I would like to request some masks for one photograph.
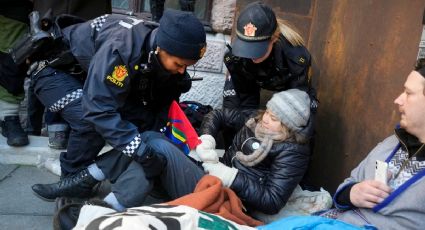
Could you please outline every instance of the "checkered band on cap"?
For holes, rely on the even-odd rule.
[[[51,106],[49,107],[49,111],[53,112],[57,112],[61,110],[67,105],[71,102],[83,96],[83,90],[81,89],[76,89],[78,90],[74,91],[73,92],[66,95]]]
[[[141,142],[140,134],[137,134],[134,139],[128,144],[122,152],[126,155],[130,157],[132,157],[137,150]]]
[[[100,16],[94,19],[93,20],[91,24],[90,24],[93,29],[94,27],[96,31],[99,31],[103,25],[106,20],[106,18],[110,15],[106,14],[101,16]]]

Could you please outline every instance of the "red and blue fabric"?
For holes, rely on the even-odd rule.
[[[185,154],[189,154],[190,150],[194,150],[200,141],[196,132],[192,125],[176,101],[173,101],[171,105],[169,110],[167,128],[166,126],[165,134],[168,138],[182,150]]]

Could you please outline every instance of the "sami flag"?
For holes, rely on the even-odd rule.
[[[190,122],[176,101],[173,101],[170,107],[168,115],[168,121],[167,126],[165,131],[165,135],[183,151],[187,155],[191,150],[195,149],[197,145],[201,143],[195,130]]]

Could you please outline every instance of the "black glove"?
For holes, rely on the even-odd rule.
[[[137,162],[141,164],[145,172],[147,178],[152,178],[157,176],[160,175],[166,164],[166,158],[161,154],[157,152],[153,148],[146,144],[142,142],[139,146],[137,152],[133,155],[133,159]]]

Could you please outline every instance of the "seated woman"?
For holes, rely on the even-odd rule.
[[[154,132],[144,133],[148,144],[155,152],[162,155],[166,160],[166,164],[159,177],[170,198],[174,199],[193,192],[197,183],[205,173],[218,177],[222,181],[223,185],[232,189],[241,199],[245,207],[249,210],[256,210],[269,214],[276,213],[285,206],[287,200],[304,175],[309,159],[309,146],[306,138],[300,134],[307,124],[310,117],[310,100],[308,94],[297,89],[292,89],[274,94],[267,104],[267,110],[260,112],[258,116],[249,120],[236,136],[231,147],[227,150],[219,162],[217,155],[214,150],[216,141],[210,136],[202,136],[203,142],[197,148],[197,153],[204,162],[201,167],[197,165],[185,155],[162,135]]]

